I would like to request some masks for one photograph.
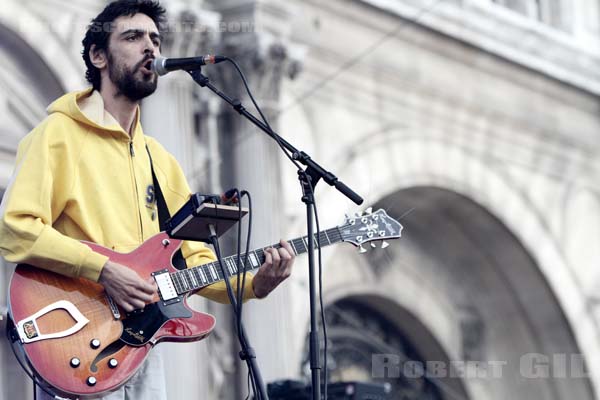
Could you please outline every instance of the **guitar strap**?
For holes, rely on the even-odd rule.
[[[153,167],[153,162],[151,154],[147,145],[145,146],[149,157],[153,181],[155,199],[158,211],[159,227],[160,231],[163,232],[167,230],[167,222],[171,217],[164,197]],[[172,260],[173,266],[179,269],[186,269],[187,267],[185,260],[180,249],[175,252]]]
[[[153,167],[153,162],[151,154],[147,145],[146,144],[146,149],[149,157],[154,189],[155,200],[157,204],[158,212],[159,224],[159,228],[161,232],[166,230],[166,223],[171,217],[165,200]]]

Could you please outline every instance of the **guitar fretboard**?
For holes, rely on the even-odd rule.
[[[218,261],[178,271],[170,274],[176,290],[179,295],[194,291],[214,283],[224,280]],[[278,243],[268,247],[253,250],[249,252],[246,265],[243,265],[245,258],[243,254],[239,263],[236,255],[223,258],[223,263],[230,276],[237,274],[239,267],[243,273],[245,267],[246,272],[259,268],[265,260],[265,250],[271,247],[278,248],[282,246]],[[320,232],[319,236],[321,248],[342,241],[342,236],[339,227],[336,227]],[[302,254],[308,251],[308,235],[288,241],[296,255]],[[314,237],[314,249],[319,248],[316,234]]]

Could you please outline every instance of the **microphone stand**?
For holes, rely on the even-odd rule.
[[[308,253],[309,277],[310,322],[311,330],[309,334],[311,379],[312,385],[312,400],[321,400],[320,351],[320,345],[318,335],[316,283],[314,256],[314,236],[313,215],[314,199],[313,195],[314,189],[319,180],[322,179],[331,186],[333,186],[345,196],[358,205],[362,204],[363,200],[359,195],[339,180],[336,176],[319,165],[306,153],[297,149],[252,114],[246,110],[239,99],[232,99],[210,83],[209,78],[202,74],[201,69],[199,68],[189,72],[195,82],[202,87],[207,87],[226,102],[234,109],[286,149],[291,152],[292,158],[304,165],[307,169],[298,171],[299,178],[302,188],[303,195],[301,199],[306,206],[307,222]]]
[[[214,225],[209,225],[210,234],[209,239],[215,250],[221,271],[223,275],[226,288],[232,306],[235,311],[234,315],[239,323],[238,328],[238,338],[241,348],[239,355],[242,360],[246,361],[253,383],[253,387],[255,390],[255,399],[260,400],[268,400],[268,396],[260,371],[256,362],[256,355],[254,350],[251,346],[244,326],[241,317],[236,315],[239,310],[236,298],[233,292],[230,280],[230,275],[224,265],[222,259],[216,231]],[[243,302],[243,299],[238,300]]]

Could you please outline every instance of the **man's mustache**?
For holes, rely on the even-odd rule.
[[[153,56],[145,56],[140,62],[136,64],[134,70],[136,70],[143,66],[146,63],[151,60],[153,60],[156,58]]]

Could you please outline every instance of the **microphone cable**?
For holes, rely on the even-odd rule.
[[[315,196],[312,183],[310,179],[310,174],[307,178],[309,192],[313,200],[312,211],[315,217],[316,227],[316,236],[318,252],[318,283],[319,299],[321,315],[321,322],[323,333],[324,346],[323,369],[324,385],[323,396],[323,400],[327,400],[327,380],[328,376],[327,369],[327,332],[325,315],[323,303],[322,264],[322,260],[320,234],[321,233],[319,223]],[[274,132],[265,116],[253,96],[244,74],[236,61],[223,55],[224,60],[232,64],[237,71],[244,85],[246,91],[254,106],[257,110],[270,133],[270,135],[277,143],[287,157],[296,167],[299,173],[305,173],[303,169],[300,165],[283,145],[278,135]],[[242,302],[238,302],[239,313],[237,318],[241,318],[241,306]],[[314,241],[314,238],[309,239]]]
[[[246,91],[248,95],[254,106],[260,115],[263,121],[268,129],[271,136],[277,143],[289,160],[295,165],[298,170],[302,170],[302,168],[289,152],[283,145],[280,140],[278,135],[274,132],[269,123],[267,119],[258,105],[250,89],[245,76],[236,61],[228,57],[223,56],[224,60],[232,64],[237,71],[242,81]]]

